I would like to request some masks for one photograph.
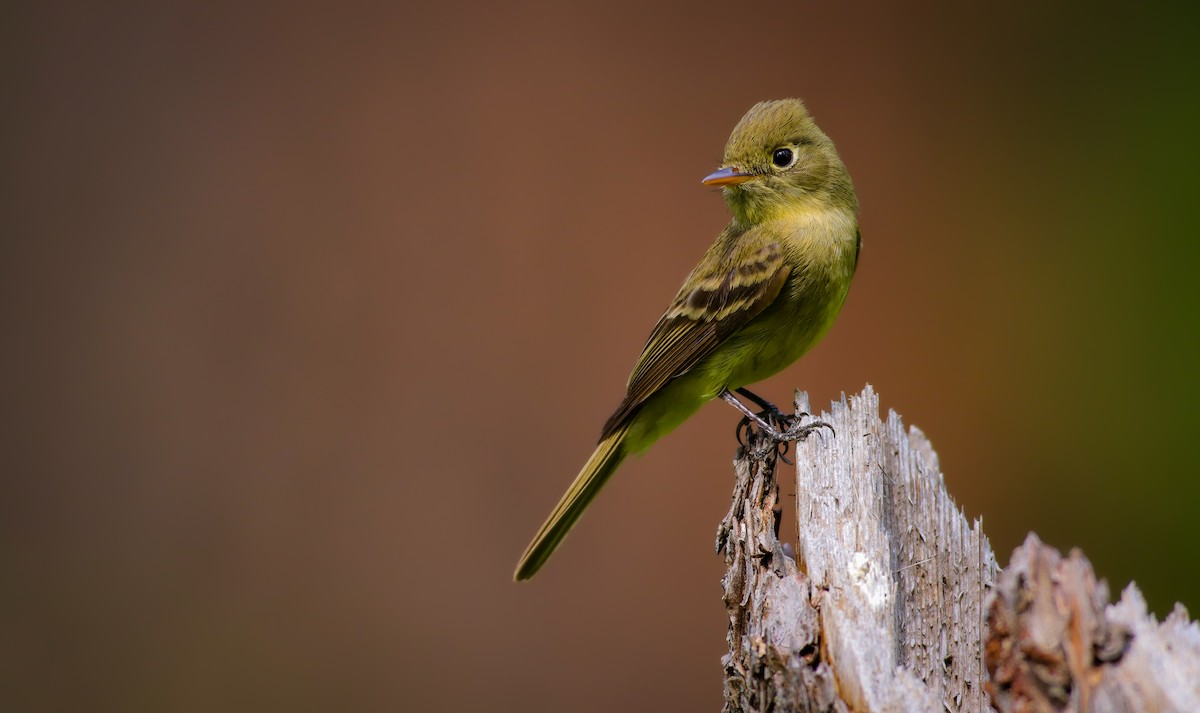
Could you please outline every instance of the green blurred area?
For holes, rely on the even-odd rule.
[[[1000,285],[1007,308],[1001,331],[1014,343],[992,351],[983,368],[1005,397],[994,406],[1004,412],[1002,440],[1021,453],[1029,472],[1013,474],[1014,491],[995,487],[999,512],[1021,512],[1021,523],[1062,547],[1079,545],[1116,587],[1135,579],[1160,616],[1178,599],[1194,608],[1200,605],[1200,569],[1194,566],[1198,530],[1194,511],[1200,499],[1200,469],[1188,448],[1199,421],[1195,406],[1200,395],[1200,285],[1193,275],[1200,259],[1200,179],[1195,168],[1200,157],[1200,90],[1187,77],[1198,77],[1197,50],[1186,38],[1195,18],[1151,11],[1130,16],[1066,12],[1044,20],[1042,33],[1027,33],[1019,47],[985,84],[1009,89],[988,104],[998,110],[997,120],[976,139],[1010,154],[973,210],[985,228],[977,237],[1007,256],[1012,275]],[[1012,544],[1021,533],[996,521],[988,529],[999,544]],[[1003,196],[1003,205],[988,205],[988,197]]]
[[[586,456],[653,321],[728,216],[717,194],[700,186],[737,118],[758,99],[800,95],[841,152],[860,192],[864,253],[846,308],[826,340],[796,366],[755,389],[780,404],[799,387],[818,405],[873,383],[884,403],[930,436],[954,498],[983,523],[1002,563],[1030,530],[1061,550],[1079,546],[1116,590],[1135,580],[1160,617],[1177,601],[1200,610],[1200,466],[1196,465],[1200,220],[1200,65],[1192,6],[721,3],[172,5],[72,8],[43,3],[5,9],[5,77],[11,81],[0,233],[0,314],[7,329],[0,364],[7,413],[0,434],[1,708],[18,710],[669,710],[717,706],[726,626],[711,535],[728,503],[734,415],[716,403],[620,472],[545,570],[524,587],[509,581],[518,554]]]

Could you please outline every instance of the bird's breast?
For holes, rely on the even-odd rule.
[[[732,338],[736,343],[734,350],[742,355],[742,359],[729,361],[727,383],[732,388],[765,379],[793,363],[816,344],[830,328],[845,300],[855,268],[857,245],[857,226],[852,215],[823,215],[809,213],[778,232],[790,275],[775,302]]]

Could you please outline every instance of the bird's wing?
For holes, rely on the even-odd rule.
[[[631,416],[641,404],[673,378],[686,372],[735,332],[760,313],[777,298],[790,272],[778,243],[770,243],[742,260],[723,264],[720,270],[700,279],[697,287],[680,293],[654,328],[630,377],[625,399],[605,425],[601,438],[607,437]]]

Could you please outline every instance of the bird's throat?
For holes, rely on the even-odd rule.
[[[806,222],[837,210],[836,202],[827,194],[779,195],[757,195],[739,188],[732,188],[725,191],[725,199],[737,223],[748,228],[766,223],[779,221],[788,222],[797,221]]]

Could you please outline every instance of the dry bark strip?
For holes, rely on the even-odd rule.
[[[1199,711],[1200,634],[1180,606],[1161,626],[1146,614],[1140,595],[1132,587],[1118,605],[1105,608],[1107,591],[1081,556],[1056,561],[1035,537],[1015,553],[1011,571],[1001,576],[979,520],[970,524],[946,492],[934,450],[917,428],[907,430],[893,411],[884,422],[878,416],[878,398],[869,385],[861,394],[834,404],[818,418],[834,426],[836,438],[821,430],[796,446],[798,543],[794,553],[777,539],[779,501],[774,448],[755,432],[735,460],[736,483],[731,508],[718,532],[717,548],[727,556],[724,597],[729,616],[729,652],[725,657],[725,711],[948,712],[1001,710],[1005,711]],[[798,411],[808,410],[802,393],[797,400]],[[1126,667],[1123,679],[1105,672]]]
[[[1079,550],[1073,550],[1066,559],[1031,533],[1016,551],[1000,579],[989,607],[985,660],[990,679],[986,684],[996,709],[1004,713],[1056,713],[1060,711],[1094,711],[1098,713],[1134,713],[1166,711],[1200,712],[1200,628],[1179,603],[1161,625],[1147,613],[1144,599],[1134,583],[1127,587],[1118,603],[1110,606],[1107,583],[1096,578],[1091,565]]]

